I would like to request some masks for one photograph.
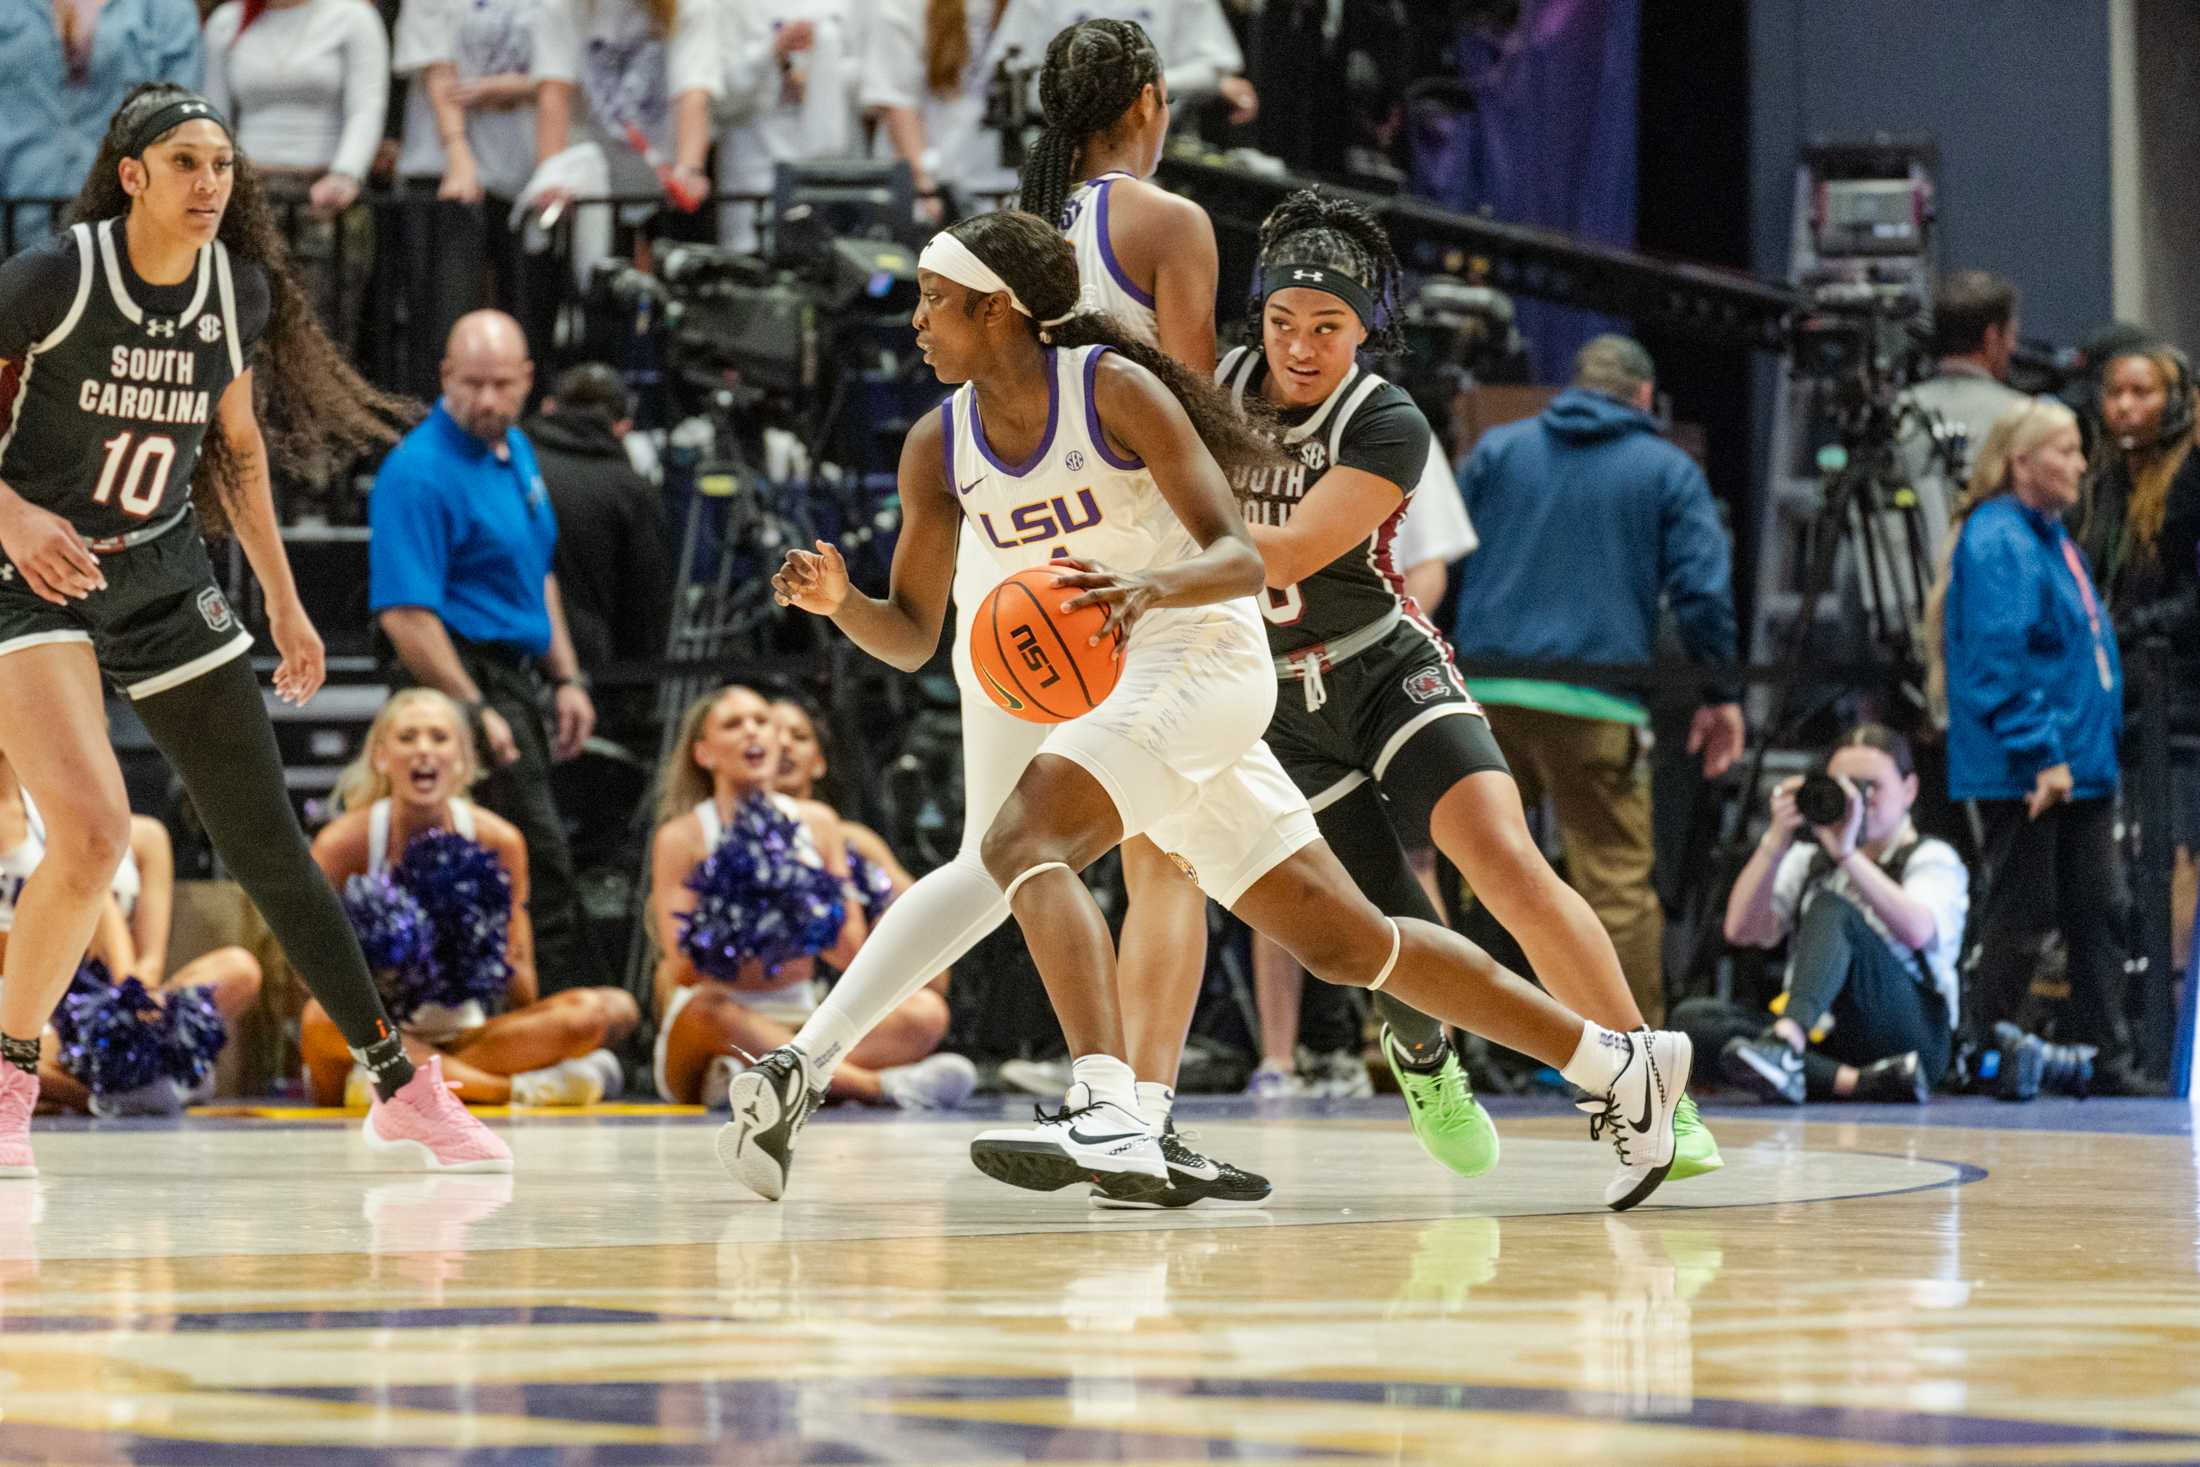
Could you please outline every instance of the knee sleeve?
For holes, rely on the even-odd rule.
[[[261,913],[289,959],[351,1046],[360,1049],[393,1033],[358,944],[335,891],[316,864],[288,797],[280,755],[259,686],[247,658],[235,658],[173,689],[137,701],[134,708],[183,783],[221,861]]]

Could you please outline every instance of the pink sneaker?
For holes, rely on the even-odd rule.
[[[31,1117],[40,1094],[40,1083],[37,1077],[7,1063],[0,1063],[0,1178],[34,1178],[38,1174],[29,1134]]]
[[[362,1133],[370,1149],[407,1153],[406,1159],[431,1172],[511,1172],[513,1156],[505,1143],[465,1109],[443,1079],[438,1055],[416,1070],[412,1079],[387,1101],[376,1099],[371,1107]]]

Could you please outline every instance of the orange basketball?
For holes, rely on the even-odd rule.
[[[1120,669],[1112,637],[1088,646],[1108,620],[1104,607],[1093,605],[1065,614],[1059,606],[1080,592],[1056,584],[1053,573],[1043,565],[1016,572],[997,585],[982,602],[970,634],[969,654],[979,683],[999,707],[1019,718],[1036,723],[1059,723],[1079,717],[1101,703],[1115,687]]]

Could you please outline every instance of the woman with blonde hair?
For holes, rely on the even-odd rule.
[[[953,202],[925,208],[927,217],[937,219],[975,211],[973,200],[1013,193],[1019,184],[1015,170],[1002,160],[999,134],[984,125],[987,95],[993,81],[989,51],[1013,0],[879,0],[862,55],[860,101],[865,110],[878,119],[886,147],[910,166],[918,194],[947,193]],[[1037,52],[1017,58],[1019,67],[1038,67],[1043,57]]]
[[[846,842],[838,816],[825,805],[780,794],[782,729],[771,704],[751,688],[735,685],[702,696],[684,714],[661,780],[652,863],[650,916],[658,947],[656,1076],[660,1093],[669,1101],[718,1107],[746,1059],[785,1045],[819,1001],[818,960],[844,969],[868,934],[861,897],[850,885]],[[856,1045],[833,1078],[827,1094],[914,1110],[960,1105],[975,1086],[975,1069],[960,1055],[935,1054],[949,1023],[944,997],[929,986],[911,995]]]
[[[2085,462],[2075,414],[2059,402],[2036,397],[1996,422],[1977,456],[1969,486],[1956,507],[1945,568],[1928,607],[1929,636],[1936,650],[1931,678],[1947,701],[1950,797],[1975,802],[1984,823],[1988,885],[1981,903],[1975,1029],[1984,1034],[1998,1021],[2019,1021],[2041,936],[2058,929],[2069,946],[2071,995],[2059,1040],[2099,1045],[2104,1062],[2095,1073],[2120,1076],[2128,1066],[2128,1042],[2119,1009],[2123,956],[2117,934],[2117,857],[2113,829],[2122,711],[2122,673],[2114,632],[2081,550],[2064,527],[2063,516],[2077,503]]]
[[[342,776],[336,794],[342,814],[313,841],[313,855],[358,921],[377,880],[408,888],[407,897],[433,908],[438,893],[421,889],[414,856],[436,846],[438,831],[485,850],[508,882],[508,899],[476,919],[488,930],[504,925],[501,959],[509,974],[498,1015],[477,998],[421,999],[398,1017],[409,1050],[420,1058],[442,1055],[442,1072],[464,1101],[489,1104],[588,1105],[619,1089],[624,1075],[611,1049],[632,1032],[640,1017],[637,1003],[620,988],[576,988],[541,998],[527,910],[528,871],[525,841],[515,826],[465,797],[478,774],[467,720],[455,702],[437,690],[416,688],[396,693],[376,716],[358,757]],[[364,1104],[363,1081],[335,1028],[317,1004],[308,1005],[300,1026],[311,1091],[319,1104]]]

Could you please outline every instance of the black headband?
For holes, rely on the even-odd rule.
[[[214,123],[233,140],[234,134],[227,121],[204,98],[184,93],[154,110],[133,128],[123,148],[123,156],[137,158],[169,131],[190,121],[207,120]]]
[[[1376,330],[1378,309],[1376,299],[1368,287],[1331,264],[1310,261],[1296,262],[1284,261],[1263,266],[1262,287],[1264,300],[1285,289],[1301,288],[1329,293],[1345,302],[1369,330]]]

